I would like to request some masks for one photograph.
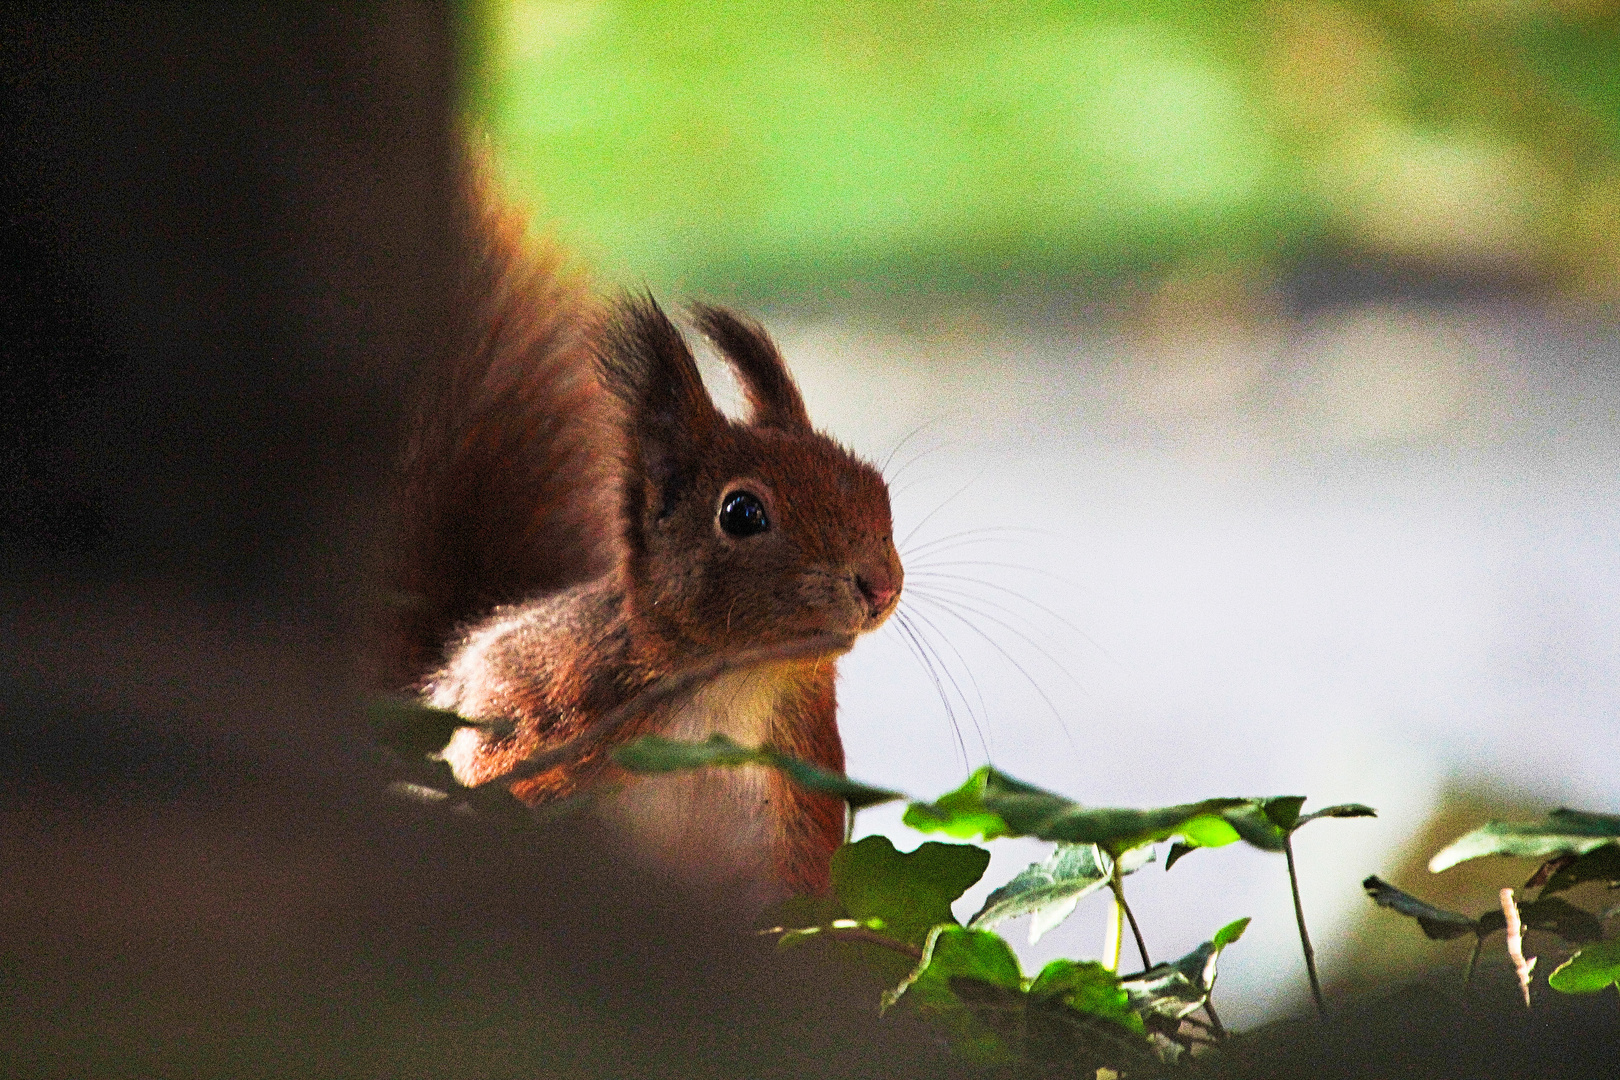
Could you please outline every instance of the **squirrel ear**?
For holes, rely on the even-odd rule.
[[[691,308],[696,325],[727,359],[742,385],[750,406],[752,424],[785,429],[811,430],[811,424],[800,393],[779,351],[763,328],[727,310],[702,304],[696,304]]]
[[[650,295],[624,297],[618,304],[598,350],[597,361],[604,385],[624,405],[623,422],[635,459],[633,472],[645,479],[650,491],[633,482],[625,493],[632,520],[637,520],[656,498],[656,516],[661,519],[673,510],[695,470],[695,458],[712,444],[715,430],[725,422],[704,387],[694,358],[684,338]]]

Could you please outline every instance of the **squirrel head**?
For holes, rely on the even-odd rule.
[[[878,471],[812,427],[799,392],[775,344],[761,327],[720,308],[695,306],[694,320],[735,372],[750,408],[747,420],[736,422],[718,411],[702,382],[694,357],[680,331],[649,296],[622,300],[598,350],[598,366],[604,383],[620,402],[623,454],[621,510],[631,631],[668,656],[710,655],[738,645],[766,645],[830,633],[854,636],[881,626],[898,602],[904,574],[894,544],[887,486]]]

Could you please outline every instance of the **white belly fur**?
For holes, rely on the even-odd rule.
[[[731,879],[758,880],[769,872],[772,843],[776,834],[776,808],[770,805],[766,771],[756,765],[637,777],[603,807],[605,814],[620,821],[638,853],[683,878],[712,882]],[[757,747],[771,738],[777,708],[785,688],[779,669],[756,669],[728,674],[701,689],[671,715],[661,732],[672,739],[700,741],[721,733],[743,746]]]

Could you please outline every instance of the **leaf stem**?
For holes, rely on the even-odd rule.
[[[1114,858],[1109,883],[1119,909],[1123,911],[1125,917],[1128,921],[1137,945],[1144,970],[1153,966],[1148,954],[1143,936],[1136,920],[1124,897],[1120,868],[1118,858]]]
[[[1468,988],[1471,984],[1478,960],[1481,954],[1484,939],[1484,935],[1477,935],[1466,964],[1463,979],[1463,987]]]
[[[1117,974],[1119,970],[1124,918],[1122,909],[1117,898],[1111,898],[1107,922],[1102,961],[1109,971]]]
[[[919,961],[924,957],[923,949],[865,928],[837,928],[826,931],[827,935],[838,940],[855,941],[876,945],[900,953]]]
[[[1319,1016],[1325,1017],[1326,1011],[1316,966],[1314,950],[1308,934],[1298,883],[1298,877],[1292,845],[1292,832],[1284,835],[1284,849],[1296,918],[1311,990]]]
[[[1203,1007],[1210,1020],[1213,1033],[1217,1040],[1224,1041],[1227,1037],[1227,1033],[1215,1010],[1211,999],[1206,996]]]

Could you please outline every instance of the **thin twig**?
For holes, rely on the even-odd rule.
[[[1512,959],[1524,1002],[1527,1008],[1531,1007],[1530,990],[1531,974],[1535,964],[1535,958],[1526,958],[1523,952],[1522,924],[1519,911],[1514,899],[1514,890],[1508,886],[1500,890],[1499,898],[1505,919],[1506,943],[1508,955]]]
[[[756,932],[758,936],[780,936],[790,933],[819,933],[839,940],[856,941],[876,945],[905,955],[920,961],[924,954],[920,947],[887,936],[865,927],[855,926],[821,926],[798,930],[783,926],[774,926]]]
[[[1210,1020],[1215,1037],[1223,1042],[1227,1037],[1227,1032],[1215,1011],[1211,999],[1206,996],[1203,1007]]]
[[[919,962],[923,957],[923,951],[920,947],[894,939],[865,928],[840,928],[827,931],[828,935],[839,940],[856,941],[876,945],[908,956]]]
[[[1311,989],[1319,1016],[1325,1017],[1325,1005],[1316,967],[1314,950],[1308,934],[1298,883],[1298,878],[1292,846],[1292,833],[1284,835],[1284,849],[1298,928]]]
[[[561,765],[573,762],[593,751],[632,721],[656,707],[691,691],[723,674],[766,664],[823,658],[842,654],[852,647],[854,639],[852,635],[828,633],[802,639],[714,656],[657,680],[617,707],[583,733],[561,746],[518,761],[506,772],[485,779],[480,785],[498,781],[508,783],[541,774]]]
[[[1464,988],[1468,988],[1471,984],[1484,941],[1484,935],[1477,935],[1465,967],[1463,982]]]

